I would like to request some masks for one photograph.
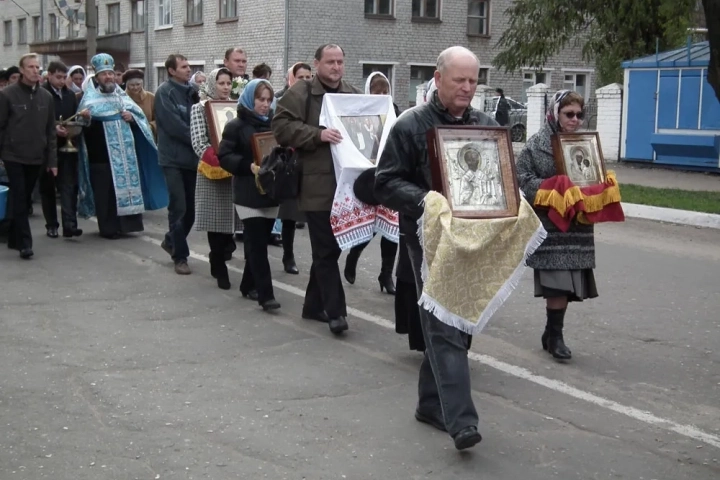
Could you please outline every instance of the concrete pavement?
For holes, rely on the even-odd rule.
[[[392,298],[378,292],[379,242],[373,242],[362,255],[356,286],[345,286],[351,308],[350,331],[341,339],[334,338],[323,324],[299,319],[310,256],[306,230],[299,231],[296,249],[301,276],[283,274],[278,247],[271,250],[277,297],[284,307],[278,314],[266,314],[237,292],[242,261],[233,259],[233,291],[219,291],[209,276],[204,235],[194,232],[191,239],[193,276],[175,276],[168,257],[158,246],[166,219],[155,213],[147,215],[145,235],[114,241],[99,239],[93,222],[82,222],[87,234],[77,241],[40,237],[43,221],[35,215],[36,257],[27,263],[6,249],[0,250],[0,359],[0,417],[4,434],[0,440],[0,479],[304,479],[510,479],[601,478],[710,480],[720,477],[720,301],[716,295],[720,277],[720,232],[636,220],[597,227],[599,299],[569,308],[566,337],[575,357],[569,364],[556,364],[539,346],[544,314],[542,302],[532,298],[532,277],[529,271],[511,299],[473,344],[472,381],[484,441],[470,452],[456,453],[449,437],[413,420],[420,353],[407,351],[407,339],[392,332]]]

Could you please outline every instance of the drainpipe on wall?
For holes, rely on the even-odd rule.
[[[284,43],[285,41],[284,50],[284,65],[283,72],[287,72],[289,65],[289,57],[290,35],[290,25],[289,21],[290,15],[290,0],[285,0],[285,32]]]
[[[44,43],[45,14],[45,0],[40,0],[40,22],[41,38],[39,39],[39,43]],[[47,55],[43,53],[42,58],[42,64],[47,66]]]
[[[143,15],[145,24],[144,33],[144,38],[145,46],[144,44],[145,67],[145,85],[148,87],[153,84],[153,71],[152,67],[149,37],[149,0],[143,0]]]

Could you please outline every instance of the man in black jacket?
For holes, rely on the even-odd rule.
[[[78,154],[59,151],[67,142],[67,130],[59,125],[56,127],[58,154],[58,173],[57,177],[46,171],[41,174],[40,181],[40,191],[42,198],[42,208],[46,223],[47,236],[51,238],[57,238],[59,225],[57,216],[56,195],[56,189],[60,194],[61,214],[63,230],[63,237],[70,238],[82,235],[82,230],[77,228],[78,164]],[[48,67],[48,79],[42,86],[52,95],[56,120],[67,119],[73,116],[77,112],[78,102],[76,95],[66,87],[66,82],[68,69],[62,62],[52,61]]]
[[[375,195],[382,204],[400,212],[400,229],[406,241],[419,297],[424,287],[421,272],[423,253],[417,234],[417,222],[424,212],[422,203],[432,184],[426,132],[437,125],[498,125],[493,119],[469,106],[477,86],[479,63],[477,57],[464,47],[452,47],[439,54],[435,76],[437,90],[427,103],[405,112],[392,127],[376,170]],[[477,428],[478,418],[471,396],[470,377],[467,353],[469,339],[467,334],[442,322],[430,312],[420,308],[420,320],[426,347],[424,359],[420,369],[418,390],[419,398],[415,416],[418,421],[429,424],[452,435],[457,450],[468,449],[482,440]]]
[[[33,188],[42,170],[46,168],[56,176],[57,172],[56,131],[53,99],[48,91],[39,87],[40,69],[38,57],[34,54],[26,54],[19,60],[20,81],[0,91],[0,157],[4,161],[10,184],[10,200],[12,205],[13,223],[11,230],[12,245],[20,251],[21,258],[28,259],[33,256],[31,231],[28,216],[28,209]]]

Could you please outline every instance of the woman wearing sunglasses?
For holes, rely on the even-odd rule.
[[[569,302],[598,297],[593,271],[595,264],[594,229],[592,225],[581,224],[574,220],[567,232],[560,231],[548,217],[548,209],[535,207],[536,212],[547,232],[547,238],[526,263],[534,269],[534,283],[535,297],[543,297],[546,301],[547,324],[541,339],[543,348],[557,359],[571,359],[571,350],[564,344],[563,331],[565,313]],[[563,90],[556,93],[550,103],[544,124],[540,131],[529,139],[518,158],[517,170],[520,187],[529,203],[534,206],[537,192],[542,181],[557,175],[550,136],[557,132],[574,132],[581,126],[583,118],[584,98],[574,91]]]

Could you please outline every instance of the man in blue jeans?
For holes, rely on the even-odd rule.
[[[155,94],[154,111],[157,127],[159,165],[163,168],[169,196],[168,215],[169,227],[161,246],[173,259],[176,273],[182,275],[191,274],[187,261],[189,254],[187,239],[194,223],[195,188],[198,160],[191,143],[190,126],[191,107],[197,100],[197,93],[188,83],[192,73],[187,58],[178,54],[171,54],[164,64],[168,74],[168,80],[159,86]]]

